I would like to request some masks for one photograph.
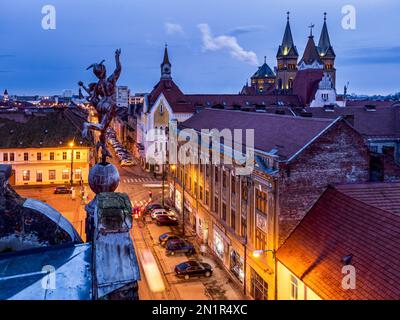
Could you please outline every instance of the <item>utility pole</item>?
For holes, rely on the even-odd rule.
[[[70,143],[71,151],[71,161],[70,168],[71,166],[70,171],[71,171],[70,176],[70,184],[72,188],[73,184],[73,166],[74,150],[74,143],[72,142]]]
[[[185,187],[186,177],[185,164],[183,164],[183,175],[182,188],[183,192],[182,199],[182,228],[183,238],[185,235]]]
[[[165,169],[164,158],[163,156],[162,169],[162,205],[164,208],[165,200],[164,196],[165,180]]]

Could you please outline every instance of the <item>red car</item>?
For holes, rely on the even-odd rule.
[[[177,218],[173,217],[174,216],[164,215],[158,215],[156,218],[156,224],[160,226],[175,226],[179,224]]]

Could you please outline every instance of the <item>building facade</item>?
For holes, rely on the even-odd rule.
[[[180,128],[190,128],[198,132],[202,129],[245,128],[245,123],[251,123],[255,130],[254,169],[248,176],[236,175],[237,166],[223,163],[222,158],[226,155],[222,154],[220,164],[170,165],[169,185],[171,201],[178,211],[185,214],[185,221],[191,226],[191,230],[210,250],[249,296],[255,299],[277,299],[275,252],[305,215],[310,206],[315,202],[329,183],[344,183],[358,181],[367,181],[369,176],[369,157],[368,150],[361,136],[344,120],[340,118],[329,122],[311,121],[289,121],[291,117],[206,109],[182,124]],[[282,133],[290,126],[291,130],[282,137]]]
[[[79,126],[85,119],[73,111],[67,110],[54,110],[31,112],[17,112],[13,111],[0,113],[0,118],[3,125],[0,129],[0,133],[3,138],[0,143],[0,163],[12,165],[12,173],[10,184],[19,186],[59,184],[86,183],[92,158],[92,145],[90,141],[82,137]]]

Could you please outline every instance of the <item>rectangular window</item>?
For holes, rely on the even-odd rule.
[[[236,214],[235,210],[232,209],[231,212],[231,214],[230,225],[233,230],[237,229],[236,228]]]
[[[37,160],[40,161],[42,160],[42,155],[39,151],[37,154]]]
[[[267,238],[266,234],[257,228],[256,229],[256,241],[255,245],[257,250],[267,250]]]
[[[242,181],[241,185],[242,200],[243,202],[247,202],[248,198],[248,189],[246,181]]]
[[[194,185],[194,189],[193,187],[194,190],[193,191],[196,198],[197,198],[198,194],[197,196],[197,183],[195,180]]]
[[[205,192],[205,203],[208,207],[209,203],[209,192],[207,189]]]
[[[76,160],[80,160],[81,158],[81,154],[78,150],[75,154]]]
[[[291,296],[291,300],[298,300],[298,280],[295,276],[291,275],[290,283],[291,289],[290,287]]]
[[[251,274],[250,279],[251,281],[250,292],[251,298],[252,296],[254,300],[268,300],[268,285],[259,274],[257,274],[252,268],[251,270]]]
[[[53,160],[51,161],[55,160],[55,156],[54,152],[50,152],[50,160]]]
[[[219,197],[215,196],[214,201],[214,212],[218,213],[218,198]]]
[[[43,180],[43,175],[42,171],[37,171],[36,174],[36,182],[42,182]]]
[[[23,173],[23,181],[30,181],[30,171],[28,170],[24,170]]]
[[[63,160],[67,160],[67,152],[63,152],[62,154],[62,158]]]
[[[256,190],[256,209],[261,212],[267,214],[268,197],[267,193],[263,192],[259,190]]]
[[[8,162],[8,153],[3,153],[3,160],[4,162]]]
[[[24,161],[28,161],[29,159],[29,154],[28,153],[24,153]]]
[[[234,176],[232,176],[231,179],[231,190],[232,194],[235,194],[236,192],[236,180]]]
[[[227,217],[227,208],[225,203],[222,203],[222,217],[223,221],[225,221],[226,223]]]
[[[68,180],[69,178],[69,170],[65,169],[67,170],[63,170],[62,173],[62,179],[64,180]]]
[[[203,199],[203,188],[200,184],[199,189],[199,197],[202,202]]]
[[[49,170],[49,180],[56,180],[56,170]]]
[[[227,174],[224,170],[223,172],[223,187],[226,188],[227,186]]]
[[[75,170],[74,179],[77,180],[81,180],[82,178],[82,171],[81,169],[77,169]]]
[[[215,183],[217,184],[219,179],[218,172],[218,167],[215,167]]]
[[[15,161],[15,154],[14,153],[10,153],[10,160],[11,162]]]
[[[244,237],[244,239],[247,235],[247,222],[245,218],[243,217],[241,217],[241,224],[240,228],[241,228],[240,232],[241,237]]]

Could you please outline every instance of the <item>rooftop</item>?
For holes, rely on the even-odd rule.
[[[17,112],[0,112],[0,135],[2,138],[0,141],[0,148],[30,148],[53,147],[66,147],[70,141],[74,140],[76,145],[90,146],[90,141],[84,138],[81,133],[83,124],[86,119],[86,115],[75,109],[63,109],[44,110],[42,111],[38,109],[34,112],[21,111]]]
[[[189,119],[182,123],[181,128],[192,128],[198,131],[205,129],[216,129],[220,130],[225,129],[240,129],[244,130],[249,129],[254,129],[255,143],[255,148],[267,152],[277,149],[281,160],[288,159],[298,152],[315,138],[329,128],[336,121],[331,119],[313,119],[263,113],[259,113],[236,111],[209,109],[206,109],[196,114]]]
[[[370,184],[329,187],[277,252],[277,258],[295,275],[323,299],[344,300],[354,299],[371,300],[379,299],[396,300],[400,297],[400,280],[398,276],[400,269],[400,217],[397,212],[399,205],[400,197],[394,199],[389,189],[394,188],[394,193],[398,192],[400,185]],[[342,275],[343,258],[350,255],[354,256],[350,264],[356,268],[356,290],[346,290],[342,288]],[[375,206],[380,201],[384,202],[381,209]],[[362,191],[369,194],[362,195]]]

